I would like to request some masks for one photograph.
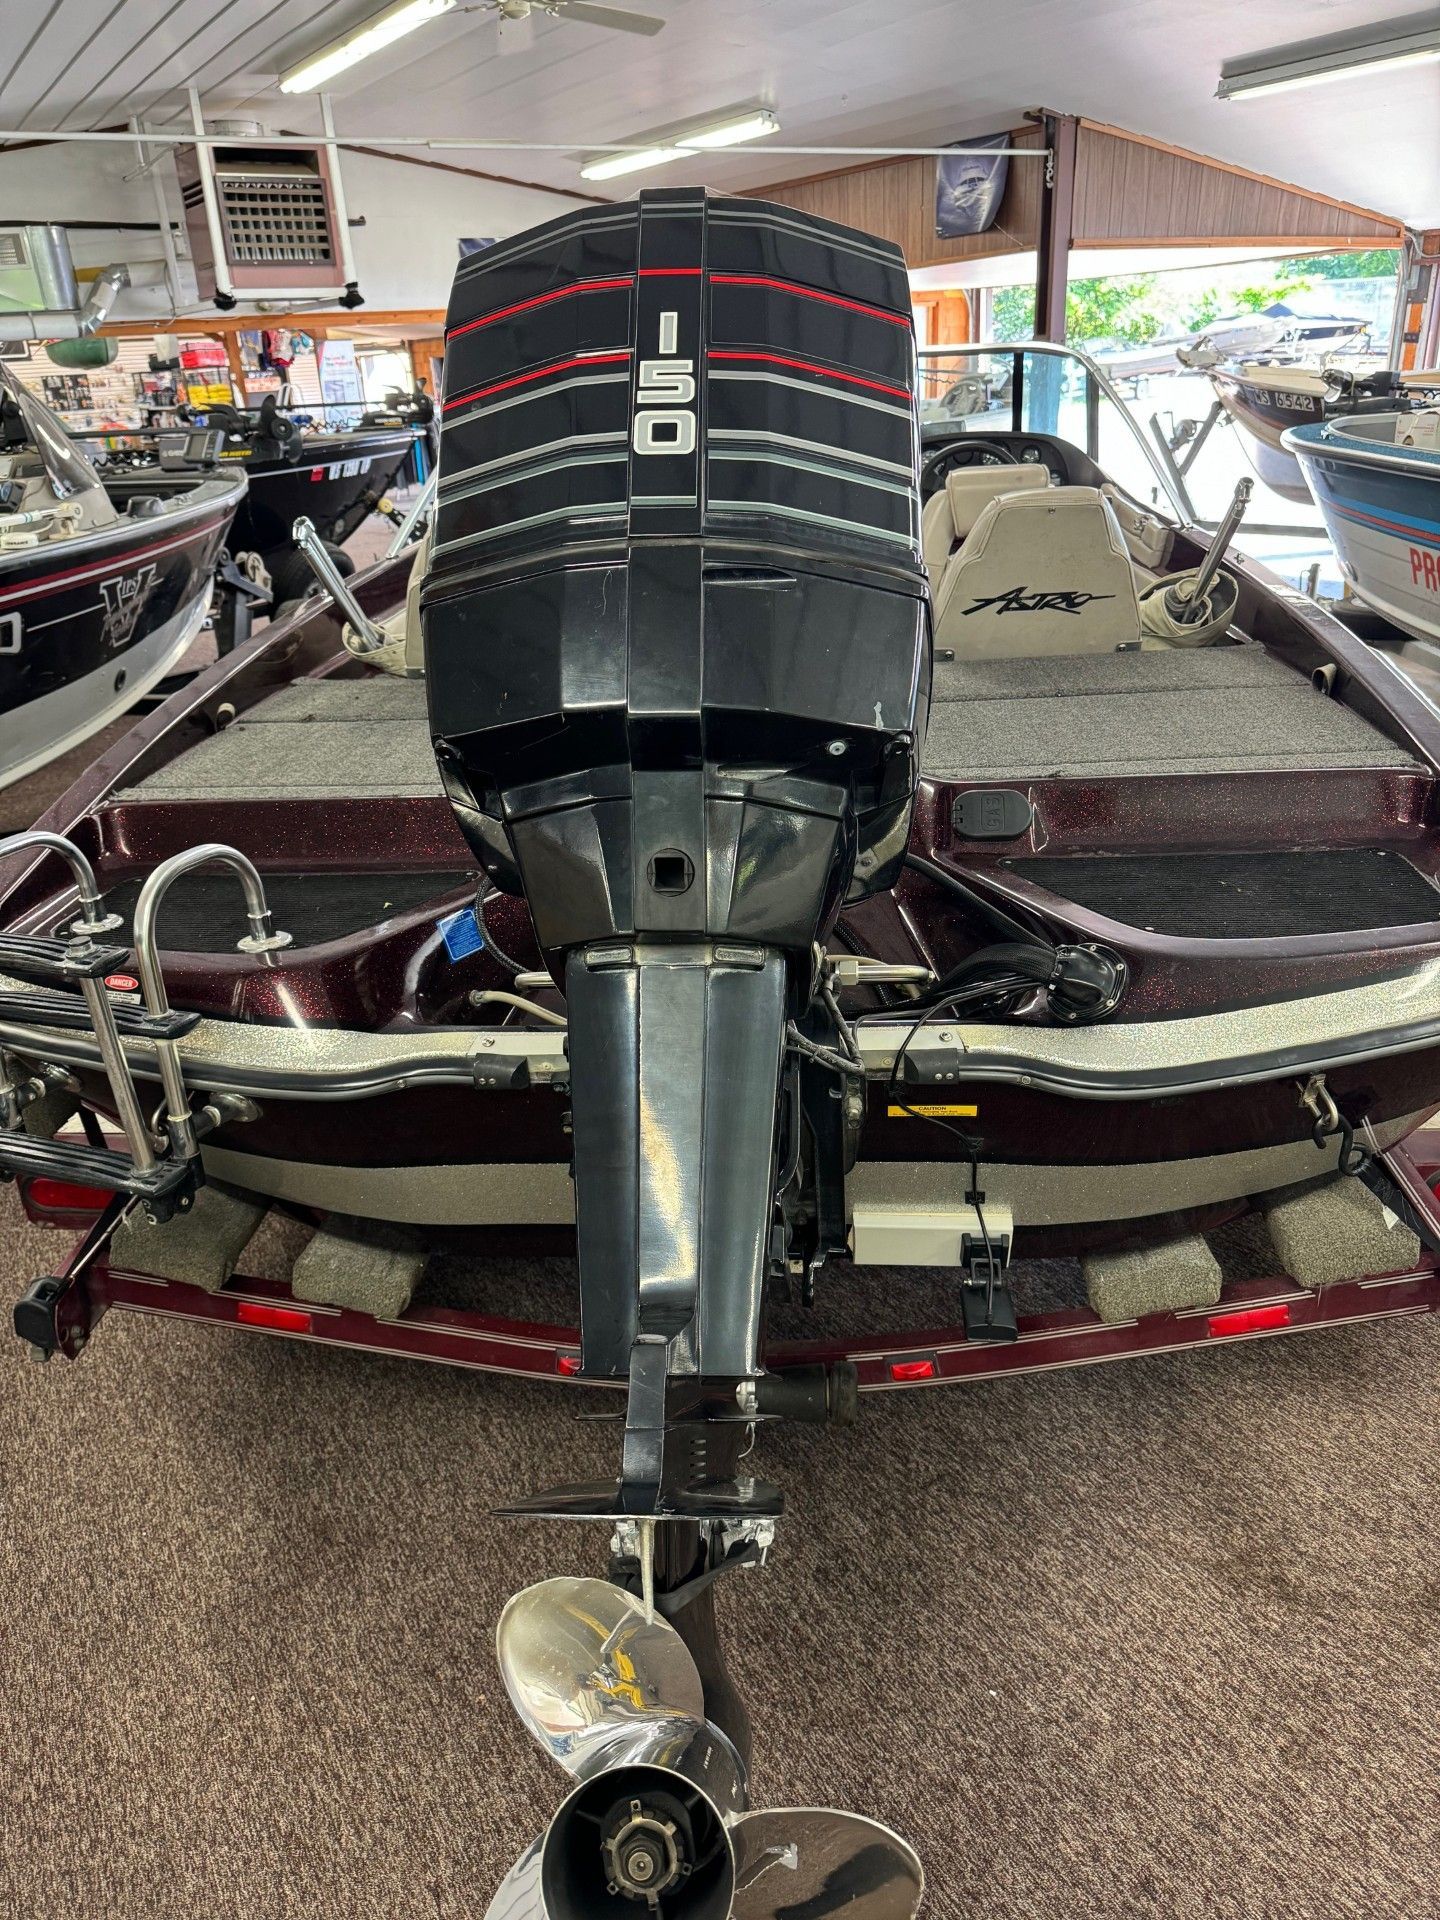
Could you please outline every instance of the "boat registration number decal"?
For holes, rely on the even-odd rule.
[[[1410,546],[1409,555],[1413,585],[1421,585],[1432,594],[1440,594],[1440,555],[1428,550]]]
[[[888,1118],[965,1118],[972,1119],[978,1117],[978,1107],[973,1104],[941,1103],[916,1103],[906,1105],[890,1104],[887,1109]]]
[[[355,477],[368,470],[369,460],[365,458],[353,458],[344,461],[312,468],[310,476],[312,483],[327,479],[337,479]]]

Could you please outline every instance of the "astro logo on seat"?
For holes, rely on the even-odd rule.
[[[666,311],[659,316],[659,357],[640,361],[631,446],[640,455],[688,455],[696,449],[697,429],[694,405],[696,394],[693,359],[674,357],[678,334],[678,312]]]

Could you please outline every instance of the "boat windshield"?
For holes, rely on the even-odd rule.
[[[0,428],[0,451],[19,438],[35,448],[43,461],[51,489],[58,500],[70,499],[91,489],[105,491],[93,465],[68,434],[60,420],[45,403],[24,387],[8,368],[0,362],[0,407],[8,417]],[[11,406],[12,401],[19,417],[17,433]]]
[[[1115,484],[1137,502],[1180,523],[1190,518],[1139,424],[1096,363],[1073,349],[1041,342],[1008,345],[986,344],[928,347],[920,349],[920,421],[928,444],[933,442],[937,425],[980,436],[999,431],[1056,435],[1087,453]]]

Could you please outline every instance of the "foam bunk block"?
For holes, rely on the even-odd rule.
[[[80,1109],[80,1097],[63,1088],[52,1087],[22,1111],[21,1124],[25,1132],[36,1138],[52,1140]]]
[[[312,1304],[342,1307],[385,1319],[398,1318],[406,1309],[426,1267],[428,1255],[405,1230],[374,1221],[332,1214],[299,1255],[292,1272],[291,1289],[296,1298]]]
[[[111,1243],[110,1260],[112,1265],[199,1287],[208,1292],[218,1291],[233,1274],[244,1250],[268,1210],[268,1203],[222,1185],[208,1184],[197,1190],[192,1207],[160,1226],[150,1226],[138,1210],[131,1213],[119,1226]]]
[[[1418,1235],[1391,1215],[1380,1200],[1358,1179],[1339,1175],[1316,1185],[1278,1191],[1263,1202],[1267,1224],[1282,1270],[1304,1287],[1318,1289],[1346,1280],[1412,1268],[1419,1262],[1421,1249]]]
[[[1089,1254],[1082,1260],[1082,1272],[1091,1308],[1108,1324],[1127,1322],[1149,1314],[1217,1304],[1221,1293],[1221,1268],[1202,1237],[1194,1235],[1154,1246]]]

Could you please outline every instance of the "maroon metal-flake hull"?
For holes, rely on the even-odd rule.
[[[966,782],[926,779],[910,844],[931,866],[841,918],[839,945],[886,960],[948,967],[994,936],[942,883],[946,874],[1065,938],[1100,942],[1126,959],[1130,986],[1094,1070],[987,1060],[971,1027],[942,1078],[949,1132],[906,1110],[936,1101],[934,1086],[871,1077],[856,1180],[866,1192],[950,1192],[963,1179],[972,1141],[991,1192],[1015,1191],[1017,1253],[1051,1253],[1168,1235],[1242,1210],[1250,1194],[1322,1172],[1335,1156],[1311,1145],[1316,1113],[1300,1097],[1313,1068],[1309,1013],[1329,995],[1363,994],[1415,1009],[1378,1047],[1364,1024],[1328,1037],[1325,1083],[1345,1122],[1396,1140],[1440,1104],[1440,1012],[1416,987],[1440,957],[1440,926],[1434,919],[1360,930],[1214,939],[1115,920],[1065,894],[1065,862],[1288,848],[1391,858],[1426,892],[1440,865],[1433,790],[1440,731],[1429,704],[1334,621],[1242,564],[1239,624],[1298,675],[1333,667],[1336,697],[1411,756],[1406,764],[1161,776],[1049,777],[1023,783],[1043,833],[996,844],[965,839],[954,823]],[[484,950],[452,960],[439,924],[464,909],[474,886],[472,859],[441,792],[167,798],[164,770],[284,687],[354,683],[365,670],[338,648],[329,609],[286,623],[210,671],[120,743],[53,809],[45,824],[69,834],[121,894],[164,857],[205,839],[241,847],[279,889],[304,877],[405,877],[407,903],[364,926],[260,960],[233,952],[231,928],[212,951],[163,954],[171,1001],[254,1041],[302,1022],[313,1036],[512,1033],[470,1009],[471,991],[509,986],[509,974]],[[523,1071],[498,1085],[470,1070],[342,1099],[271,1085],[253,1122],[221,1128],[205,1148],[221,1177],[311,1208],[365,1211],[430,1227],[570,1227],[564,1092]],[[2,913],[11,930],[43,934],[68,910],[65,869],[45,856],[11,886]],[[543,967],[523,901],[492,898],[489,931],[523,967]],[[359,580],[361,603],[378,615],[399,603],[408,561],[386,562]],[[1172,1084],[1156,1066],[1173,1045],[1190,1063]],[[105,1107],[104,1077],[77,1062],[88,1098]],[[882,1013],[873,990],[847,996],[852,1014]],[[1224,1042],[1196,1038],[1217,1015],[1230,1022]],[[1023,1026],[994,1030],[1013,1048],[1039,1033]],[[942,1047],[947,1029],[936,1019],[924,1037]],[[1172,565],[1194,552],[1179,534]]]

